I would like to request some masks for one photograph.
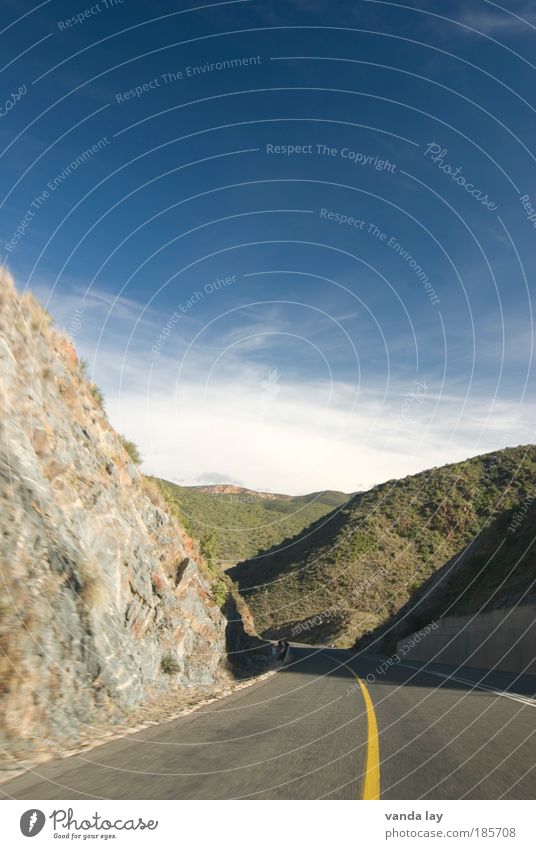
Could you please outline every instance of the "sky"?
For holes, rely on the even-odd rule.
[[[337,488],[348,492],[492,450],[533,441],[535,423],[532,305],[536,259],[536,64],[536,2],[384,2],[380,0],[233,0],[219,3],[118,1],[80,2],[4,0],[0,13],[2,95],[0,99],[0,248],[20,290],[32,289],[71,337],[103,394],[111,424],[139,445],[145,471],[182,484],[231,482],[256,489],[295,493]]]

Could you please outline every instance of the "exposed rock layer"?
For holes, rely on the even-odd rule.
[[[8,275],[0,276],[0,566],[0,679],[3,707],[0,730],[4,739],[72,738],[86,720],[140,703],[148,686],[212,684],[221,674],[225,645],[226,619],[211,597],[211,573],[195,559],[192,543],[166,508],[157,489],[142,478],[107,419],[95,388],[90,384],[68,338],[53,329],[51,319],[30,294],[19,298]]]

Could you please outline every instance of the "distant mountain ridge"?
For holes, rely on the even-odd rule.
[[[155,478],[169,503],[174,503],[180,520],[191,536],[210,548],[212,556],[232,565],[245,558],[251,558],[297,534],[314,522],[347,502],[351,496],[342,492],[331,490],[296,496],[274,493],[260,492],[230,484],[219,484],[188,487]]]
[[[355,495],[349,502],[312,524],[301,533],[253,560],[242,562],[229,571],[249,605],[259,631],[270,637],[286,635],[305,642],[337,642],[350,646],[369,632],[377,633],[449,559],[461,554],[476,536],[500,543],[499,534],[507,534],[512,517],[535,498],[536,466],[536,445],[505,449],[385,483]],[[506,579],[498,600],[522,589],[512,576]],[[482,598],[491,580],[491,568],[478,583],[478,598]],[[476,601],[476,584],[466,590],[464,611]],[[471,584],[471,559],[466,559],[465,581]],[[525,584],[533,568],[531,560],[524,565]],[[525,529],[531,526],[533,511],[526,509]],[[513,545],[504,545],[504,553],[515,551]],[[457,586],[449,588],[451,602]]]
[[[184,488],[212,495],[221,495],[254,496],[260,499],[271,500],[279,500],[290,501],[293,497],[289,495],[266,492],[253,490],[232,484],[217,484],[213,485],[207,485],[189,486]]]

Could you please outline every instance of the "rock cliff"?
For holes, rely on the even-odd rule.
[[[0,272],[0,681],[3,706],[0,721],[0,745],[8,748],[12,739],[75,738],[82,723],[141,702],[148,686],[155,688],[212,684],[223,674],[226,620],[212,596],[213,577],[194,552],[192,543],[165,505],[156,487],[143,478],[107,419],[98,391],[89,381],[68,337],[54,329],[51,318],[29,293],[19,297],[7,272]]]

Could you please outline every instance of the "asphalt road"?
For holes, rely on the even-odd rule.
[[[473,670],[458,670],[453,681],[451,668],[396,665],[383,670],[381,658],[353,658],[350,652],[294,646],[288,664],[275,675],[181,719],[158,725],[79,755],[49,763],[0,786],[0,798],[31,799],[206,799],[239,798],[270,799],[353,799],[372,798],[399,799],[536,799],[536,680],[498,674],[485,677]]]

